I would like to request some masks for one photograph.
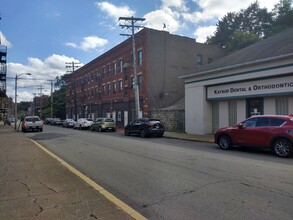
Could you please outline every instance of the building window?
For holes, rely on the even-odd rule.
[[[197,55],[197,61],[196,59],[197,67],[198,67],[202,65],[202,55]]]
[[[138,66],[142,66],[142,59],[143,53],[142,55],[142,50],[139,50],[138,53]]]
[[[117,63],[115,61],[113,64],[113,75],[116,75],[117,71]]]
[[[123,86],[122,81],[121,79],[119,82],[119,93],[122,93]]]
[[[111,71],[111,65],[108,65],[108,79],[110,77]]]
[[[96,72],[96,76],[95,74],[96,82],[98,82],[99,77],[99,73],[97,69]]]
[[[95,96],[96,98],[99,97],[99,89],[97,87],[95,90]]]
[[[235,101],[230,101],[228,102],[228,106],[229,122],[229,126],[235,126],[237,123],[237,101],[233,100]]]
[[[119,72],[122,73],[123,71],[123,63],[122,59],[120,60],[119,61]]]
[[[138,75],[137,81],[138,79],[138,85],[139,91],[141,91],[142,79],[142,75]]]
[[[106,95],[106,85],[103,85],[103,95]]]
[[[126,67],[124,70],[124,79],[125,81],[128,80],[128,69]]]
[[[111,93],[111,84],[109,82],[107,85],[108,89],[107,90],[107,94],[110,95]]]
[[[131,90],[134,89],[134,76],[131,76],[130,84],[130,88]]]
[[[106,74],[106,67],[103,67],[102,79],[103,78],[104,78]]]
[[[217,102],[213,102],[212,105],[212,132],[215,132],[219,127],[219,103]]]
[[[117,83],[115,82],[113,82],[113,94],[116,94],[117,87]]]
[[[286,97],[278,97],[275,99],[275,103],[276,113],[278,115],[288,115],[288,98]]]

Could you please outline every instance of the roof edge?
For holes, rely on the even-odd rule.
[[[237,69],[238,68],[240,68],[251,65],[259,64],[271,61],[276,61],[281,59],[293,57],[293,53],[288,53],[290,54],[281,55],[258,60],[250,62],[247,62],[239,64],[223,67],[210,70],[204,71],[200,71],[190,74],[183,76],[178,77],[178,78],[183,79],[187,79],[192,77],[199,76],[206,74],[208,74],[221,71]]]

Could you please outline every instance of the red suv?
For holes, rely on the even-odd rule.
[[[235,127],[231,127],[221,128],[215,132],[214,137],[215,141],[221,149],[228,150],[226,149],[231,149],[233,145],[244,146],[251,146],[256,147],[267,148],[272,149],[277,156],[282,157],[288,157],[292,156],[293,152],[293,115],[286,116],[278,115],[264,115],[260,116],[254,116],[247,119],[240,123]]]

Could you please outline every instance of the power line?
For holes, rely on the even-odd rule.
[[[69,68],[73,69],[71,70],[66,71],[70,73],[71,73],[75,71],[76,69],[80,67],[79,63],[80,64],[82,63],[71,61],[73,62],[68,62],[64,63],[67,65],[64,67]]]

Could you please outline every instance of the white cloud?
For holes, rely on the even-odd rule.
[[[125,5],[123,6],[116,6],[108,2],[104,2],[106,1],[102,2],[97,2],[95,3],[96,7],[100,9],[102,11],[106,13],[108,17],[112,18],[115,22],[117,22],[119,17],[127,17],[134,16],[135,12],[129,8],[130,7]]]
[[[151,28],[159,30],[164,30],[172,32],[176,32],[179,29],[180,25],[176,17],[179,17],[171,13],[166,10],[156,10],[145,15],[144,18],[146,18],[145,26]],[[166,26],[163,25],[165,24]]]
[[[223,16],[227,14],[229,12],[238,12],[242,9],[243,9],[247,8],[250,4],[255,2],[255,0],[232,0],[234,1],[226,0],[193,0],[193,2],[197,3],[200,8],[201,8],[201,12],[197,11],[198,12],[193,12],[191,13],[195,16],[194,19],[196,21],[206,21],[210,19],[219,19]],[[279,0],[258,0],[259,4],[261,8],[265,7],[266,8],[270,11]]]
[[[207,37],[213,35],[216,30],[217,27],[215,26],[201,27],[201,26],[197,28],[194,34],[196,38],[196,41],[202,43],[204,43],[206,41]]]
[[[242,9],[246,9],[250,4],[255,2],[255,0],[236,0],[232,1],[228,0],[191,0],[195,3],[197,3],[201,10],[194,11],[190,13],[184,13],[183,16],[186,22],[192,23],[197,29],[194,34],[196,37],[198,42],[204,42],[206,39],[206,37],[212,35],[215,30],[215,26],[207,26],[205,27],[199,24],[203,22],[209,22],[212,20],[218,20],[229,12],[238,12]],[[279,0],[258,0],[259,4],[261,8],[266,8],[271,11],[275,4],[279,2]],[[197,27],[199,25],[201,26]]]
[[[100,48],[104,46],[109,42],[107,41],[109,40],[100,38],[97,36],[87,36],[89,37],[84,37],[82,42],[78,45],[78,44],[72,42],[68,42],[64,44],[67,45],[67,46],[80,49],[84,51],[95,50]]]
[[[6,38],[4,34],[0,31],[0,44],[4,45],[8,48],[11,48],[12,46],[12,45]]]
[[[176,10],[183,11],[188,11],[188,9],[186,5],[186,1],[184,0],[162,0],[162,8],[175,8]]]
[[[31,76],[23,74],[18,80],[18,101],[33,101],[33,93],[37,93],[41,92],[37,89],[42,85],[44,94],[49,95],[50,91],[50,82],[47,80],[54,80],[58,76],[64,75],[67,71],[66,67],[66,63],[73,62],[79,63],[79,61],[73,58],[62,55],[53,54],[45,59],[41,60],[37,58],[32,57],[28,58],[28,63],[27,65],[16,63],[11,62],[7,63],[7,93],[8,97],[14,97],[15,87],[15,76],[24,73],[31,73]]]
[[[160,30],[163,30],[164,24],[168,25],[164,30],[174,33],[180,34],[180,32],[188,28],[195,28],[196,30],[194,34],[196,37],[198,42],[206,42],[206,37],[212,35],[215,30],[215,26],[210,26],[211,22],[215,23],[214,22],[218,20],[229,12],[238,12],[242,9],[247,8],[250,4],[255,2],[255,0],[236,0],[232,1],[228,0],[170,0],[161,0],[162,3],[160,9],[148,13],[144,16],[146,19],[145,23],[147,27],[148,27]],[[260,7],[266,7],[270,11],[273,7],[280,0],[259,0]],[[203,23],[209,23],[209,25],[205,27]]]

